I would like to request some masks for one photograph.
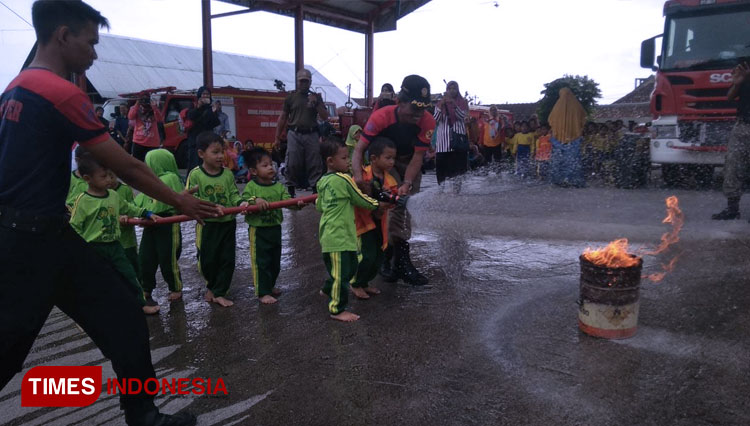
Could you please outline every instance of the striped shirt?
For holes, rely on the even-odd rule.
[[[448,114],[442,111],[440,107],[436,105],[434,114],[434,118],[437,124],[436,135],[436,143],[435,148],[436,152],[440,153],[451,152],[450,141],[451,131],[465,135],[467,134],[466,128],[464,122],[467,113],[468,112],[456,106],[456,119],[452,126],[448,123]]]

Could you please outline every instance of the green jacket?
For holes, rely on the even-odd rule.
[[[71,216],[70,223],[76,232],[87,242],[101,242],[105,243],[118,241],[121,233],[119,222],[119,216],[124,215],[131,217],[142,217],[146,215],[146,209],[136,207],[120,198],[116,192],[109,189],[107,195],[101,197],[92,195],[87,192],[80,194],[76,199]]]
[[[242,201],[236,186],[233,173],[228,168],[223,168],[221,172],[216,175],[210,175],[200,166],[199,166],[190,171],[187,179],[186,188],[191,188],[197,185],[199,189],[195,194],[196,197],[203,200],[212,202],[220,206],[227,207],[237,207]],[[213,218],[203,219],[207,222],[226,222],[235,220],[234,215],[227,215],[217,218]]]
[[[286,188],[279,182],[269,185],[261,184],[254,179],[247,184],[244,189],[242,195],[242,199],[253,204],[256,198],[261,198],[269,203],[284,200],[291,198]],[[281,209],[273,209],[249,214],[245,217],[245,221],[251,226],[258,227],[267,227],[280,225],[283,220],[283,213]]]
[[[176,162],[172,153],[165,149],[157,149],[148,152],[145,158],[145,163],[159,178],[164,183],[170,188],[176,192],[183,192],[184,186],[179,176]],[[160,216],[169,216],[177,213],[174,207],[143,194],[139,194],[136,198],[136,204],[149,210]]]
[[[354,216],[354,206],[375,210],[379,206],[378,201],[362,193],[350,176],[343,173],[327,173],[317,182],[318,196],[316,203],[316,208],[321,214],[319,229],[319,238],[323,253],[347,251],[357,251],[357,237]]]
[[[71,172],[71,177],[68,195],[66,201],[67,206],[72,209],[76,199],[79,195],[87,190],[88,186],[85,180],[81,177],[76,176],[75,171]]]

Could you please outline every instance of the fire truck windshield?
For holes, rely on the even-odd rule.
[[[691,15],[668,18],[663,45],[662,57],[660,66],[661,70],[695,70],[724,69],[733,67],[742,59],[750,59],[750,10],[738,11],[734,8],[731,12],[706,15]]]

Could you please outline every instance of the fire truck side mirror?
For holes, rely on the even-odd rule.
[[[660,37],[663,35],[658,35],[651,38],[644,40],[641,45],[641,49],[640,66],[643,68],[648,68],[653,71],[657,71],[657,67],[654,62],[656,58],[655,54],[656,52],[656,44],[655,42],[656,38]]]
[[[641,47],[640,66],[643,68],[647,68],[651,69],[654,65],[655,57],[655,41],[654,37],[649,39],[645,40],[641,43]]]

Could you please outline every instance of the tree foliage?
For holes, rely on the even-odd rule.
[[[551,82],[544,84],[545,89],[540,92],[543,96],[539,103],[537,112],[540,123],[546,123],[552,109],[559,98],[559,90],[565,87],[569,87],[589,115],[596,104],[596,99],[601,98],[601,92],[599,88],[599,84],[587,76],[571,75],[566,75]]]

